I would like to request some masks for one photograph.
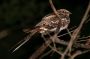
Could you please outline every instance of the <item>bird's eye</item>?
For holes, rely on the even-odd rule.
[[[65,13],[65,11],[61,11],[64,13]]]
[[[62,11],[63,13],[65,12],[63,11]]]

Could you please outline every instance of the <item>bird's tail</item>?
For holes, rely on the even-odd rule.
[[[22,30],[26,33],[28,33],[37,32],[35,31],[39,32],[40,30],[40,26],[36,26],[36,27],[24,29]]]
[[[31,37],[38,31],[34,30],[29,31],[29,33],[31,33],[24,38],[24,39],[19,42],[13,47],[10,49],[10,51],[13,50],[12,52],[15,52],[17,50],[27,42],[31,39]],[[14,47],[15,49],[13,49]],[[15,47],[16,47],[17,48],[15,48]]]

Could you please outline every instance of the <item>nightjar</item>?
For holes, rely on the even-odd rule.
[[[35,29],[26,29],[23,31],[27,32],[27,33],[36,31],[40,33],[44,33],[48,31],[49,32],[60,32],[62,30],[67,28],[70,22],[70,18],[69,15],[71,14],[68,10],[64,9],[61,9],[57,10],[59,17],[56,17],[58,16],[54,13],[49,14],[42,18],[41,22],[40,22],[37,24],[36,25],[34,28]]]
[[[51,13],[42,18],[41,22],[40,22],[37,24],[36,25],[33,29],[29,28],[28,29],[24,29],[24,32],[29,33],[31,34],[27,35],[27,37],[23,38],[25,39],[19,42],[20,43],[22,43],[14,49],[13,52],[17,50],[24,44],[28,41],[29,41],[32,36],[36,33],[38,32],[39,33],[43,34],[47,32],[54,32],[58,33],[62,30],[66,29],[68,26],[70,22],[70,18],[69,15],[71,14],[68,10],[64,9],[59,9],[58,11],[57,9],[58,16],[59,14],[59,18],[55,13]]]

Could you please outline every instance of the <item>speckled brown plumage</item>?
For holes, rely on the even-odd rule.
[[[62,30],[67,28],[69,23],[70,23],[70,20],[69,15],[71,14],[68,10],[64,9],[59,9],[61,10],[57,10],[58,13],[60,17],[59,19],[54,13],[51,13],[42,18],[41,22],[40,22],[37,24],[36,25],[34,28],[35,29],[30,30],[32,29],[28,30],[30,29],[27,30],[26,28],[25,32],[29,32],[27,33],[35,31],[42,33],[45,33],[47,31],[51,32],[56,31],[60,32]]]

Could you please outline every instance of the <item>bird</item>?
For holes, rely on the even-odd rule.
[[[39,33],[44,34],[48,32],[53,32],[58,33],[65,29],[67,29],[68,26],[70,22],[70,16],[71,12],[65,9],[58,9],[60,10],[56,10],[59,16],[58,18],[57,15],[53,12],[43,17],[41,21],[34,26],[33,29],[30,28],[22,30],[26,33],[31,33],[25,38],[23,38],[25,39],[21,41],[22,43],[13,50],[13,52],[17,50],[28,41],[29,41],[32,36],[36,33],[38,32]]]
[[[42,33],[44,33],[48,31],[48,32],[53,32],[59,30],[59,33],[62,30],[67,28],[70,22],[70,17],[69,16],[72,13],[65,9],[61,9],[56,11],[57,11],[60,17],[58,18],[57,15],[55,15],[55,13],[51,13],[42,18],[42,20],[38,24],[36,24],[36,26],[34,27],[34,29],[24,29],[24,32],[28,33],[36,31],[42,34]],[[60,19],[59,19],[60,18]]]

